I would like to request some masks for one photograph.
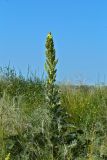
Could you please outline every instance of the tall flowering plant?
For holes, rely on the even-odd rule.
[[[60,104],[60,99],[59,95],[58,91],[59,92],[58,88],[57,88],[55,83],[56,79],[56,71],[57,73],[56,64],[58,63],[58,59],[56,59],[54,44],[53,38],[51,33],[48,33],[46,41],[46,59],[45,68],[47,72],[48,77],[47,75],[46,88],[46,99],[47,103],[51,108],[55,108],[59,106]]]

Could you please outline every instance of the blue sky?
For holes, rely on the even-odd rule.
[[[0,66],[7,66],[10,61],[11,66],[14,66],[17,70],[21,70],[23,74],[26,74],[28,65],[29,64],[33,72],[35,69],[40,77],[43,72],[45,57],[45,43],[47,32],[51,31],[53,35],[55,44],[56,52],[59,62],[57,66],[58,67],[57,80],[60,81],[71,81],[76,83],[82,81],[85,83],[96,83],[107,82],[107,0],[0,0]]]

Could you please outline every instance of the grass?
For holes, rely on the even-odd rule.
[[[83,85],[79,86],[75,86],[66,84],[59,84],[61,100],[61,110],[57,114],[61,114],[59,119],[56,119],[57,123],[57,130],[53,130],[52,127],[51,128],[53,115],[49,111],[45,102],[45,96],[44,81],[35,76],[30,76],[25,78],[21,75],[17,76],[14,69],[6,68],[1,68],[0,79],[0,160],[4,160],[6,156],[10,155],[10,159],[13,160],[63,160],[107,160],[107,86],[87,86]],[[63,116],[63,121],[61,119]]]

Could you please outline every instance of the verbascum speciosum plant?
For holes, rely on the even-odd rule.
[[[78,141],[77,135],[77,131],[74,131],[76,127],[69,123],[70,116],[65,110],[60,102],[60,98],[59,89],[56,84],[56,73],[57,71],[56,66],[58,62],[58,61],[56,58],[55,50],[54,45],[53,38],[51,33],[48,33],[46,41],[46,59],[45,68],[47,72],[46,91],[46,100],[47,104],[50,109],[50,113],[52,113],[52,118],[50,130],[50,139],[52,146],[52,151],[54,159],[70,159],[72,158],[68,158],[68,154],[69,150],[66,148],[69,148],[72,143],[76,141],[76,145],[78,148],[79,139]],[[75,145],[74,146],[75,148]],[[71,148],[70,149],[71,151]]]
[[[60,102],[59,90],[56,84],[55,85],[56,79],[56,73],[57,71],[56,66],[58,62],[58,60],[56,58],[54,45],[53,38],[51,33],[48,33],[46,41],[46,58],[45,69],[47,73],[46,88],[46,102],[52,116],[51,126],[50,128],[50,132],[51,138],[50,138],[52,145],[52,153],[56,152],[55,151],[55,146],[58,146],[56,140],[54,140],[59,134],[59,124],[61,123],[58,123],[59,119],[60,119],[59,114]],[[57,158],[57,154],[56,154],[54,155],[53,156],[53,157]],[[54,142],[52,140],[53,138]]]
[[[57,73],[56,65],[58,62],[58,60],[56,58],[54,44],[53,38],[51,33],[48,33],[46,41],[46,59],[45,68],[47,72],[48,78],[47,76],[46,87],[46,99],[47,103],[50,107],[54,109],[55,108],[59,106],[60,104],[59,92],[58,88],[57,88],[55,83],[56,79],[56,71]]]

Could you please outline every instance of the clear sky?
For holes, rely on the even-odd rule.
[[[26,74],[28,65],[29,64],[32,70],[36,70],[39,77],[43,72],[45,57],[45,42],[47,33],[51,31],[53,35],[55,44],[56,52],[57,56],[59,60],[58,66],[58,72],[57,81],[70,81],[76,82],[83,81],[84,83],[88,83],[107,82],[107,0],[0,0],[0,66],[5,66],[9,64],[9,63],[17,69],[22,71],[22,73]]]

